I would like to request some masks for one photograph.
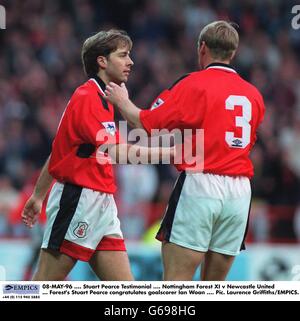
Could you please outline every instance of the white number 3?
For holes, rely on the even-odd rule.
[[[234,110],[235,106],[242,106],[242,116],[235,116],[235,125],[238,127],[242,127],[242,137],[240,138],[234,137],[234,133],[227,131],[225,134],[225,139],[230,148],[244,148],[250,143],[251,131],[251,127],[249,123],[251,119],[252,115],[252,106],[250,102],[247,97],[243,96],[234,95],[230,95],[226,100],[225,107],[228,110]]]

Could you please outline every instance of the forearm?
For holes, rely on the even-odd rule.
[[[154,147],[150,148],[137,145],[123,144],[119,144],[121,145],[116,145],[109,148],[109,153],[112,158],[116,163],[121,164],[140,164],[138,163],[145,164],[156,164],[160,163],[169,164],[173,161],[174,157],[174,149],[172,148]]]
[[[53,180],[53,178],[49,173],[48,169],[50,157],[49,157],[46,162],[42,169],[39,177],[35,186],[33,193],[35,196],[36,197],[43,200],[45,197],[50,187]]]
[[[141,124],[139,115],[141,110],[136,106],[128,99],[122,102],[122,104],[118,105],[120,112],[124,118],[125,119],[129,122],[130,126],[134,127],[135,128],[143,128],[143,125]]]
[[[153,147],[149,148],[136,145],[132,145],[128,148],[129,152],[129,156],[131,154],[136,155],[147,162],[149,164],[153,163],[162,162],[167,164],[171,164],[170,163],[173,158],[173,149],[171,148],[157,147]]]

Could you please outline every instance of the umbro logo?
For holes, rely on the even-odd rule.
[[[232,141],[232,145],[230,146],[235,147],[242,147],[242,141],[239,139],[235,139]]]

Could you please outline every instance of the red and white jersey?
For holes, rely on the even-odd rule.
[[[256,140],[256,131],[263,118],[265,109],[262,96],[255,87],[240,77],[233,68],[228,65],[215,63],[208,66],[205,70],[191,73],[178,81],[168,90],[163,92],[152,105],[151,110],[140,111],[140,121],[150,135],[152,129],[165,129],[172,130],[177,128],[182,131],[186,129],[203,129],[204,137],[204,159],[203,172],[220,175],[253,177],[253,166],[249,154]],[[182,164],[174,165],[181,171],[193,167],[183,160]],[[197,147],[192,145],[193,151]],[[192,140],[194,145],[196,140]]]
[[[70,100],[63,115],[55,138],[53,142],[51,156],[49,166],[49,173],[60,182],[69,182],[90,189],[107,193],[115,193],[116,187],[112,165],[108,157],[106,163],[99,163],[98,153],[97,148],[104,144],[117,144],[119,141],[119,135],[114,120],[114,110],[112,105],[103,98],[105,87],[104,82],[97,77],[89,80],[81,86],[77,88]],[[109,156],[103,154],[104,158]]]

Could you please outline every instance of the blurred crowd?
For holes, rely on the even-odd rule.
[[[291,25],[293,1],[279,0],[250,1],[216,0],[208,1],[172,0],[60,0],[11,0],[0,2],[6,9],[6,30],[0,30],[0,236],[24,236],[28,232],[15,220],[11,220],[9,216],[19,202],[21,192],[32,180],[50,153],[52,140],[61,116],[74,89],[86,80],[81,66],[80,53],[83,40],[102,29],[117,28],[125,29],[133,39],[134,46],[131,54],[135,64],[128,83],[129,91],[134,103],[146,109],[157,95],[184,74],[197,69],[196,43],[199,32],[204,25],[214,20],[226,19],[237,23],[240,36],[240,47],[233,65],[242,76],[259,88],[263,94],[266,105],[266,117],[260,130],[258,142],[252,154],[256,172],[253,182],[253,201],[249,239],[253,241],[295,242],[300,239],[300,215],[298,209],[300,197],[300,30],[294,30]],[[125,236],[130,239],[141,239],[147,230],[161,218],[164,206],[167,201],[177,174],[171,166],[163,165],[154,166],[150,165],[117,166],[117,178],[120,186],[117,199]]]

